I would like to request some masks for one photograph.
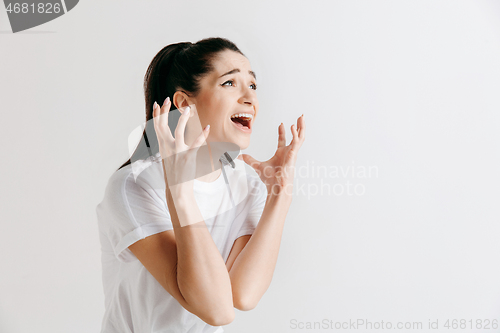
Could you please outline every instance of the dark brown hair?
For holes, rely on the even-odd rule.
[[[146,125],[139,143],[133,154],[118,170],[135,161],[153,156],[159,151],[158,143],[153,120],[153,105],[155,101],[162,106],[164,100],[168,97],[173,101],[173,96],[176,91],[182,91],[189,96],[196,96],[200,89],[199,83],[202,78],[213,70],[212,61],[221,51],[231,50],[244,55],[235,44],[225,38],[213,37],[200,40],[195,43],[185,42],[170,44],[158,52],[149,65],[144,78],[144,85],[146,116]],[[177,107],[172,103],[171,110]]]

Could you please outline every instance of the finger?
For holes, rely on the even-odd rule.
[[[295,127],[295,124],[291,126],[291,129],[293,137],[292,141],[290,144],[291,151],[297,152],[299,149],[302,143],[302,141],[298,136],[298,132]]]
[[[185,128],[188,120],[191,109],[191,106],[186,106],[179,119],[177,126],[175,130],[175,134],[176,148],[180,148],[185,145],[184,138]]]
[[[160,117],[159,119],[160,113],[160,107],[157,103],[156,100],[153,105],[153,117],[155,125],[158,125],[159,123]]]
[[[292,137],[292,141],[290,142],[290,146],[293,146],[298,140],[298,134],[295,123],[294,125],[293,123],[291,126]]]
[[[208,137],[210,129],[210,125],[207,125],[200,135],[198,137],[191,146],[190,149],[197,148],[198,148],[205,142],[207,137]]]
[[[174,139],[170,130],[168,126],[168,110],[170,107],[170,102],[168,96],[161,108],[156,102],[154,104],[153,115],[155,130],[158,136],[169,142],[173,142]]]
[[[303,142],[305,138],[305,129],[306,127],[304,118],[304,114],[302,114],[300,118],[298,120],[298,133],[299,137]]]
[[[282,122],[278,128],[279,137],[278,140],[278,148],[282,147],[286,145],[285,129],[283,124]]]
[[[158,119],[157,118],[157,102],[155,101],[153,105],[153,116],[154,124],[156,125]]]
[[[255,159],[249,155],[245,154],[241,154],[242,157],[244,162],[250,165],[253,169],[257,170],[260,165],[260,162]]]
[[[171,103],[170,104],[170,99],[168,96],[163,103],[160,110],[160,116],[159,118],[161,127],[166,129],[167,127],[168,129],[168,115]]]

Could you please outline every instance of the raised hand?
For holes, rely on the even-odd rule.
[[[185,194],[190,194],[193,190],[196,168],[196,155],[200,147],[205,141],[209,133],[209,124],[194,141],[191,146],[186,145],[184,136],[186,124],[190,116],[190,108],[188,105],[182,113],[175,130],[175,140],[168,125],[168,114],[172,103],[168,96],[161,107],[155,101],[153,109],[154,127],[157,135],[159,146],[159,150],[162,160],[164,170],[166,186],[170,191],[173,197],[177,198]]]
[[[279,194],[285,194],[291,196],[293,192],[293,179],[295,171],[295,166],[297,154],[305,139],[305,125],[304,114],[297,119],[297,129],[293,123],[291,130],[293,138],[288,147],[286,143],[285,128],[282,122],[278,128],[279,137],[277,150],[272,158],[263,162],[258,161],[247,154],[242,154],[238,157],[251,166],[257,173],[266,186],[268,191],[268,195]]]

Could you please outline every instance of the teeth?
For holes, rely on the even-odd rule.
[[[254,117],[250,114],[245,113],[241,113],[239,114],[235,114],[231,116],[231,118],[240,117],[248,118],[252,119]]]

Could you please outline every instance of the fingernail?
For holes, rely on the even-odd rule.
[[[208,125],[205,127],[205,131],[208,131],[210,127],[210,125]]]
[[[158,105],[156,101],[155,101],[153,106],[153,110],[156,109],[157,105]]]
[[[164,102],[164,104],[166,104],[171,100],[169,99],[171,98],[167,97]]]
[[[190,110],[190,106],[187,106],[185,109],[185,113],[188,114],[189,114]]]

